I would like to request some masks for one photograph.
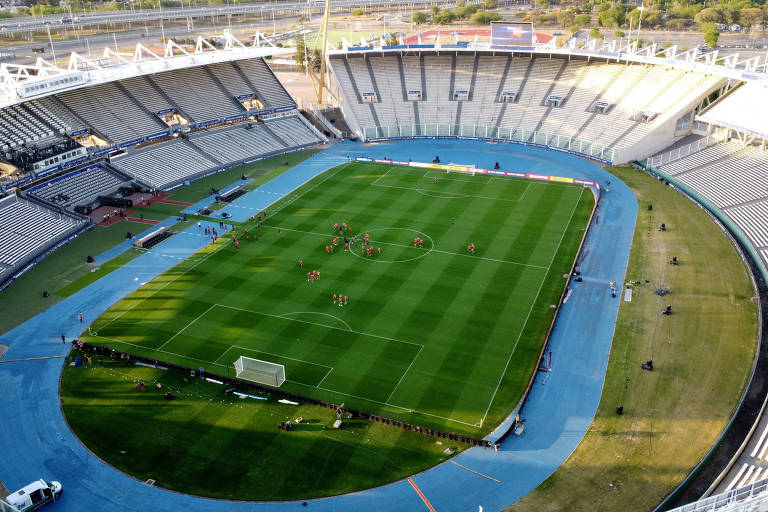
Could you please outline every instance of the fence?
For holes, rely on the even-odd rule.
[[[364,127],[362,133],[365,140],[409,138],[461,138],[508,141],[545,147],[560,150],[593,158],[607,164],[621,163],[620,155],[617,150],[572,137],[552,133],[521,129],[503,128],[492,126],[434,124],[421,124],[419,125],[407,125]]]
[[[669,512],[703,512],[707,511],[730,512],[746,512],[756,510],[765,510],[763,508],[768,501],[768,479],[764,479],[746,486],[713,496],[673,509]]]
[[[656,156],[649,157],[646,161],[647,166],[657,169],[663,165],[665,165],[681,159],[700,151],[720,141],[720,138],[710,135],[690,144],[669,151]]]
[[[398,427],[404,429],[439,438],[452,440],[473,446],[492,447],[492,442],[459,434],[437,430],[350,408],[344,408],[344,412],[357,418],[361,418]],[[260,392],[278,396],[293,401],[322,407],[338,411],[340,405],[314,398],[296,394],[250,382],[241,380],[204,371],[197,374],[201,378],[211,378],[234,388],[255,390]],[[109,357],[113,359],[125,359],[188,373],[198,370],[163,361],[148,358],[118,351],[105,346],[95,345],[77,340],[72,342],[74,346],[91,353]]]

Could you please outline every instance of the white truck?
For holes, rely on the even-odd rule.
[[[17,510],[20,512],[34,511],[46,504],[54,501],[58,499],[62,491],[62,487],[60,483],[56,481],[47,482],[41,479],[27,485],[6,497],[5,502],[10,505],[12,510]]]

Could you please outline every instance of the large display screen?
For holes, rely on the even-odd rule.
[[[491,46],[504,48],[513,47],[533,47],[533,24],[528,22],[520,23],[493,22],[491,25]]]

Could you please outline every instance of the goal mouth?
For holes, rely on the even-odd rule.
[[[234,363],[236,378],[260,384],[267,385],[278,388],[285,382],[285,369],[283,365],[257,359],[240,356]]]

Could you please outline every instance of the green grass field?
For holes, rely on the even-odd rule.
[[[560,295],[594,204],[592,193],[578,186],[480,176],[450,175],[369,164],[347,164],[323,174],[271,210],[257,241],[247,241],[238,226],[239,251],[234,247],[229,234],[123,300],[95,321],[85,339],[129,352],[233,376],[232,364],[241,354],[286,365],[284,389],[432,427],[475,435],[489,431],[513,408],[530,378]],[[355,234],[370,233],[372,245],[382,248],[382,255],[362,256],[359,241],[346,253],[341,242],[332,255],[325,253],[336,223],[348,222]],[[331,300],[334,293],[349,296],[349,303],[341,308]],[[320,270],[321,280],[308,283],[306,272]],[[423,249],[412,246],[416,236],[425,240]],[[470,242],[478,247],[475,255],[466,254]],[[249,235],[258,232],[253,224],[248,225]]]
[[[101,459],[141,480],[154,479],[157,486],[204,496],[240,500],[304,499],[346,493],[379,485],[417,473],[449,458],[445,448],[454,453],[465,447],[454,441],[440,440],[396,427],[359,419],[345,419],[342,429],[331,428],[336,416],[334,411],[317,406],[280,404],[275,397],[261,394],[269,400],[241,399],[224,393],[225,387],[189,378],[179,372],[158,370],[107,359],[101,366],[95,360],[80,367],[65,365],[61,386],[62,406],[70,426],[78,437]],[[294,421],[298,416],[304,419],[290,433],[278,430],[279,421]],[[135,383],[140,380],[147,384],[147,393],[136,392]],[[168,402],[162,397],[169,390],[178,398]],[[74,349],[67,362],[82,354]]]

